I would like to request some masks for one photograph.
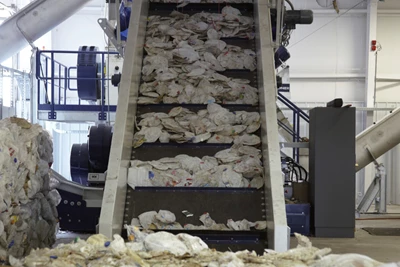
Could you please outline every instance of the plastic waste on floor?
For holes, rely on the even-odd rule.
[[[361,266],[376,267],[380,266],[384,267],[399,266],[395,264],[384,264],[363,255],[355,254],[330,254],[332,249],[326,248],[321,249],[313,247],[308,238],[297,234],[298,246],[285,252],[276,252],[272,250],[266,250],[263,255],[258,255],[254,252],[248,250],[235,252],[230,251],[222,252],[211,249],[200,238],[185,234],[174,235],[168,232],[144,233],[134,226],[124,225],[132,241],[125,243],[119,235],[114,235],[113,240],[107,240],[106,236],[98,235],[91,236],[87,241],[78,239],[69,244],[61,244],[52,249],[40,249],[34,250],[25,258],[20,260],[10,256],[9,261],[12,267],[37,266],[72,266],[141,266],[145,267],[152,266],[273,266],[282,266],[343,267],[354,267]]]

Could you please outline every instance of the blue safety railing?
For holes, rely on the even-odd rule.
[[[305,113],[302,109],[297,106],[287,98],[280,92],[278,92],[278,100],[281,102],[292,111],[293,119],[293,127],[292,129],[283,123],[279,121],[278,122],[279,126],[280,126],[290,134],[291,134],[293,138],[293,142],[300,142],[301,140],[300,131],[300,127],[301,121],[303,121],[307,123],[309,123],[309,115]],[[294,148],[293,151],[293,159],[297,162],[299,162],[299,148]]]
[[[116,106],[106,105],[105,92],[106,84],[111,80],[106,75],[105,60],[107,55],[114,54],[118,54],[118,52],[96,51],[74,51],[38,50],[36,56],[36,72],[38,96],[38,111],[48,111],[48,120],[57,120],[57,112],[65,111],[98,112],[98,120],[107,120],[107,112],[116,112]],[[99,68],[101,73],[101,77],[91,78],[77,78],[76,75],[72,75],[71,71],[77,68],[76,66],[68,66],[57,60],[57,56],[66,54],[73,55],[77,58],[78,54],[95,54],[101,56],[101,62]],[[77,92],[77,88],[72,87],[72,82],[77,83],[78,80],[91,80],[100,81],[101,95],[99,101],[88,101],[80,100],[77,93],[72,95],[67,92]]]

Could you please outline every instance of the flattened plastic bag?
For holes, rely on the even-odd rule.
[[[140,131],[135,134],[135,136],[143,136],[144,138],[144,142],[151,143],[156,142],[160,137],[162,132],[160,128],[161,127],[143,127]]]
[[[151,174],[151,170],[150,170],[145,167],[132,167],[128,169],[128,185],[134,189],[137,186],[152,186],[151,179],[152,178]]]
[[[250,186],[253,188],[255,188],[259,189],[263,187],[264,185],[264,179],[262,177],[258,176],[254,177],[250,182]]]
[[[261,151],[259,149],[249,146],[240,146],[238,150],[238,152],[242,155],[246,155],[259,156]]]
[[[211,170],[218,166],[218,162],[216,158],[215,157],[205,156],[202,159],[202,163],[201,161],[200,166],[201,170],[205,170],[206,171]]]
[[[169,143],[170,141],[170,134],[167,132],[166,131],[162,131],[161,136],[160,134],[159,141],[162,143]]]
[[[146,237],[147,235],[148,237],[148,233],[147,233],[140,231],[138,227],[133,225],[124,225],[124,227],[127,231],[128,238],[130,241],[139,242],[143,242]]]
[[[240,159],[240,156],[239,156],[230,149],[228,149],[220,151],[215,154],[215,157],[223,163],[228,163],[236,161]]]
[[[155,211],[148,211],[143,213],[138,216],[141,226],[145,229],[149,229],[150,225],[154,222],[155,217],[157,214],[157,212]]]
[[[159,210],[155,218],[159,221],[166,224],[174,223],[176,220],[175,214],[169,211],[165,210]]]
[[[57,206],[60,204],[62,199],[61,196],[57,190],[54,189],[52,190],[48,193],[47,197],[52,205]]]
[[[236,144],[246,145],[250,146],[257,145],[261,143],[261,140],[259,136],[255,135],[244,134],[244,135],[239,136],[235,137],[234,142]]]
[[[212,143],[219,144],[217,143],[224,144],[229,144],[233,142],[233,138],[229,136],[220,135],[216,134],[213,134],[207,141],[207,143]]]
[[[267,222],[265,221],[256,221],[255,224],[255,229],[259,230],[263,230],[267,228]]]
[[[229,219],[227,223],[228,227],[233,230],[240,231],[249,231],[250,229],[251,228],[255,226],[255,223],[251,222],[247,221],[249,220],[244,219],[240,221],[236,221],[236,222],[231,219]]]
[[[203,134],[197,135],[191,138],[191,142],[194,143],[198,143],[203,142],[211,138],[211,133],[205,133]]]
[[[154,224],[158,230],[176,230],[183,229],[182,225],[180,223],[176,222],[168,224],[161,223],[157,221],[157,222],[154,223]]]
[[[208,245],[201,239],[199,237],[195,237],[187,234],[186,233],[182,233],[177,235],[177,236],[186,246],[190,254],[196,254],[202,251],[203,250],[208,249]]]
[[[186,246],[183,242],[179,240],[179,238],[172,234],[167,232],[158,232],[147,236],[144,241],[145,248],[149,251],[162,252],[167,251],[177,256],[181,256],[189,252],[188,248]]]
[[[210,228],[217,223],[211,218],[211,217],[209,213],[205,213],[201,215],[199,219],[203,224],[206,228]]]
[[[193,174],[193,181],[191,185],[195,187],[218,187],[219,185],[219,183],[217,179],[215,179],[215,178],[209,170],[202,170]]]
[[[340,254],[342,255],[334,254],[328,255],[322,258],[318,263],[312,265],[315,267],[319,267],[328,266],[337,267],[342,266],[349,267],[366,266],[375,267],[382,266],[382,263],[379,262],[369,257],[364,255],[348,253],[349,254]]]
[[[240,161],[239,161],[235,164],[234,169],[236,172],[241,173],[247,178],[251,178],[255,175],[257,174],[261,174],[263,169],[262,168],[261,162],[259,158],[250,155],[250,156],[247,155],[242,157]]]
[[[175,158],[179,160],[183,169],[187,171],[192,174],[195,173],[200,170],[200,167],[201,159],[196,157],[191,157],[187,155],[179,155],[175,157]]]
[[[233,170],[232,166],[228,165],[224,165],[217,167],[222,170],[221,174],[222,173],[220,182],[220,186],[223,187],[243,187],[244,185],[243,179],[242,175],[241,175],[234,171]]]

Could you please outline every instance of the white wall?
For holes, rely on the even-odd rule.
[[[312,25],[298,26],[293,33],[288,47],[292,57],[286,62],[290,65],[291,87],[291,99],[296,102],[327,101],[340,97],[349,102],[358,101],[364,101],[365,73],[365,51],[366,29],[366,13],[355,13],[351,12],[339,18],[335,19],[338,16],[334,10],[314,10],[314,21]]]
[[[379,14],[378,21],[378,31],[377,40],[382,46],[382,50],[378,54],[378,60],[377,75],[378,79],[397,79],[397,81],[389,82],[377,82],[376,95],[378,102],[396,102],[400,101],[400,72],[399,68],[400,58],[400,36],[399,32],[400,18],[400,13],[395,14]]]
[[[98,46],[100,51],[104,51],[106,43],[103,32],[97,22],[98,18],[104,17],[103,1],[96,0],[90,2],[80,11],[52,30],[51,35],[51,49],[55,50],[78,51],[80,46]],[[70,179],[70,152],[71,148],[74,143],[87,143],[88,127],[94,123],[86,124],[47,123],[45,127],[52,132],[54,145],[54,163],[53,168],[65,177]],[[68,66],[76,66],[77,60],[77,54],[64,54],[56,56],[56,60]],[[68,92],[69,100],[76,99],[77,95],[76,92]]]
[[[314,8],[314,23],[310,26],[299,26],[292,36],[289,47],[292,58],[288,61],[291,71],[291,99],[300,106],[319,106],[336,97],[340,97],[358,107],[364,106],[365,95],[366,39],[366,14],[365,5],[336,19],[337,14],[330,9],[321,10],[313,4],[317,1],[291,1],[299,8]],[[378,55],[378,63],[377,78],[383,78],[398,79],[398,81],[386,82],[377,81],[377,107],[394,107],[399,105],[400,99],[400,73],[398,65],[400,61],[400,36],[397,31],[400,24],[400,1],[388,0],[380,5],[378,20],[377,39],[382,45],[382,50]],[[400,170],[398,166],[400,146],[382,156],[379,160],[384,163],[387,168],[388,178],[388,203],[400,204]],[[365,112],[357,112],[357,133],[365,128]],[[382,111],[375,114],[375,121],[380,119],[388,112]],[[360,172],[357,176],[357,181],[360,183],[364,181],[364,173]],[[349,6],[355,5],[352,1],[348,1]],[[365,183],[365,190],[370,185]],[[307,134],[304,128],[302,133]],[[341,8],[342,14],[345,8]],[[366,183],[371,179],[365,179]],[[339,4],[344,2],[339,0]]]
[[[99,6],[98,10],[92,9],[87,10],[86,8],[72,16],[52,30],[52,50],[65,50],[78,51],[79,47],[84,45],[91,46],[98,46],[100,51],[104,51],[105,47],[105,38],[102,30],[98,24],[97,19],[103,16],[103,11]],[[68,66],[72,66],[76,65],[76,55],[62,55],[55,58]]]

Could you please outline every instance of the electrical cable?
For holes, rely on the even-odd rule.
[[[331,23],[344,15],[358,6],[365,2],[367,0],[362,0],[356,4],[333,19],[323,25],[314,31],[304,37],[289,47],[289,49],[295,46],[301,42],[317,32],[325,27]]]
[[[2,2],[0,2],[0,6],[1,5],[11,14],[9,15],[14,15],[15,14],[15,10],[14,10],[6,5]]]
[[[285,0],[289,5],[290,6],[292,10],[294,10],[294,6],[290,0]]]
[[[297,183],[299,180],[308,182],[308,173],[305,168],[300,165],[291,158],[290,157],[282,158],[282,160],[286,161],[286,163],[290,172],[290,179],[293,183],[293,175],[297,175],[296,176]],[[305,175],[305,176],[304,180],[303,178],[303,171]],[[298,170],[298,172],[296,171]],[[297,170],[296,169],[297,167]]]
[[[282,33],[282,41],[281,41],[283,46],[286,47],[290,44],[289,43],[291,36],[292,30],[285,28]]]

